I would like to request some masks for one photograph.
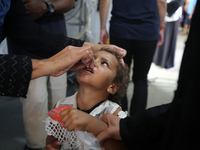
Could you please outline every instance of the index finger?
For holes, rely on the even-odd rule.
[[[123,58],[126,56],[127,52],[126,50],[115,45],[106,45],[101,48],[104,49],[104,48],[110,51],[111,52],[115,53],[119,58],[120,60],[120,64],[121,62],[122,66],[126,66],[125,65]]]
[[[101,48],[109,49],[108,50],[115,53],[118,57],[122,59],[123,58],[126,56],[127,51],[126,50],[115,45],[105,45]]]
[[[60,111],[59,115],[62,116],[66,114],[72,109],[73,109],[75,108],[71,107],[67,109],[62,109],[64,110]]]
[[[121,59],[125,57],[127,53],[128,52],[124,49],[114,45],[113,48],[114,52],[120,57],[118,58],[122,58]]]

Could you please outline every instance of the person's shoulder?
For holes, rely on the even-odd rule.
[[[125,118],[128,114],[128,112],[127,111],[123,111],[120,105],[115,102],[113,102],[109,100],[106,100],[108,101],[106,102],[110,104],[108,105],[107,110],[109,110],[109,113],[114,114],[121,118]]]
[[[116,109],[121,108],[121,106],[115,102],[109,101],[111,100],[107,100],[104,102],[107,107],[106,109],[110,111],[109,112],[113,114],[114,113]]]

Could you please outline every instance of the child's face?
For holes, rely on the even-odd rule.
[[[114,77],[115,79],[118,62],[115,56],[112,54],[106,51],[97,51],[94,55],[94,68],[93,70],[86,68],[83,69],[78,71],[77,76],[77,81],[79,82],[80,86],[83,85],[88,85],[98,89],[107,89],[107,87],[111,84],[112,84]]]

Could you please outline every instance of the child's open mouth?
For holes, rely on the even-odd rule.
[[[93,72],[94,74],[93,69],[87,67],[85,68],[84,69],[84,70],[89,72],[93,74]]]

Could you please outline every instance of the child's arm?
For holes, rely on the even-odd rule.
[[[126,150],[127,148],[123,141],[121,140],[109,139],[104,142],[103,147],[107,150]],[[118,113],[123,110],[119,107],[120,108],[116,108],[118,109],[112,114],[118,116]]]
[[[68,131],[76,130],[81,131],[87,131],[94,134],[95,136],[97,135],[108,127],[106,123],[84,112],[74,108],[68,108],[70,109],[66,109],[61,112],[60,115],[62,119],[61,127],[63,127],[67,128]]]
[[[54,137],[52,136],[47,136],[46,141],[46,143],[45,150],[60,150],[61,146],[61,143],[58,141],[59,140]]]
[[[75,129],[78,130],[83,131],[87,131],[94,134],[96,136],[101,132],[108,128],[108,125],[104,122],[86,113],[81,111],[74,108],[70,108],[70,109],[63,110],[60,114],[63,124],[62,122],[61,126],[67,128],[68,131],[71,131]],[[125,144],[121,141],[110,139],[105,142],[103,146],[107,149],[105,150],[126,150]],[[117,115],[120,110],[121,112],[121,108],[119,108],[112,114]]]

